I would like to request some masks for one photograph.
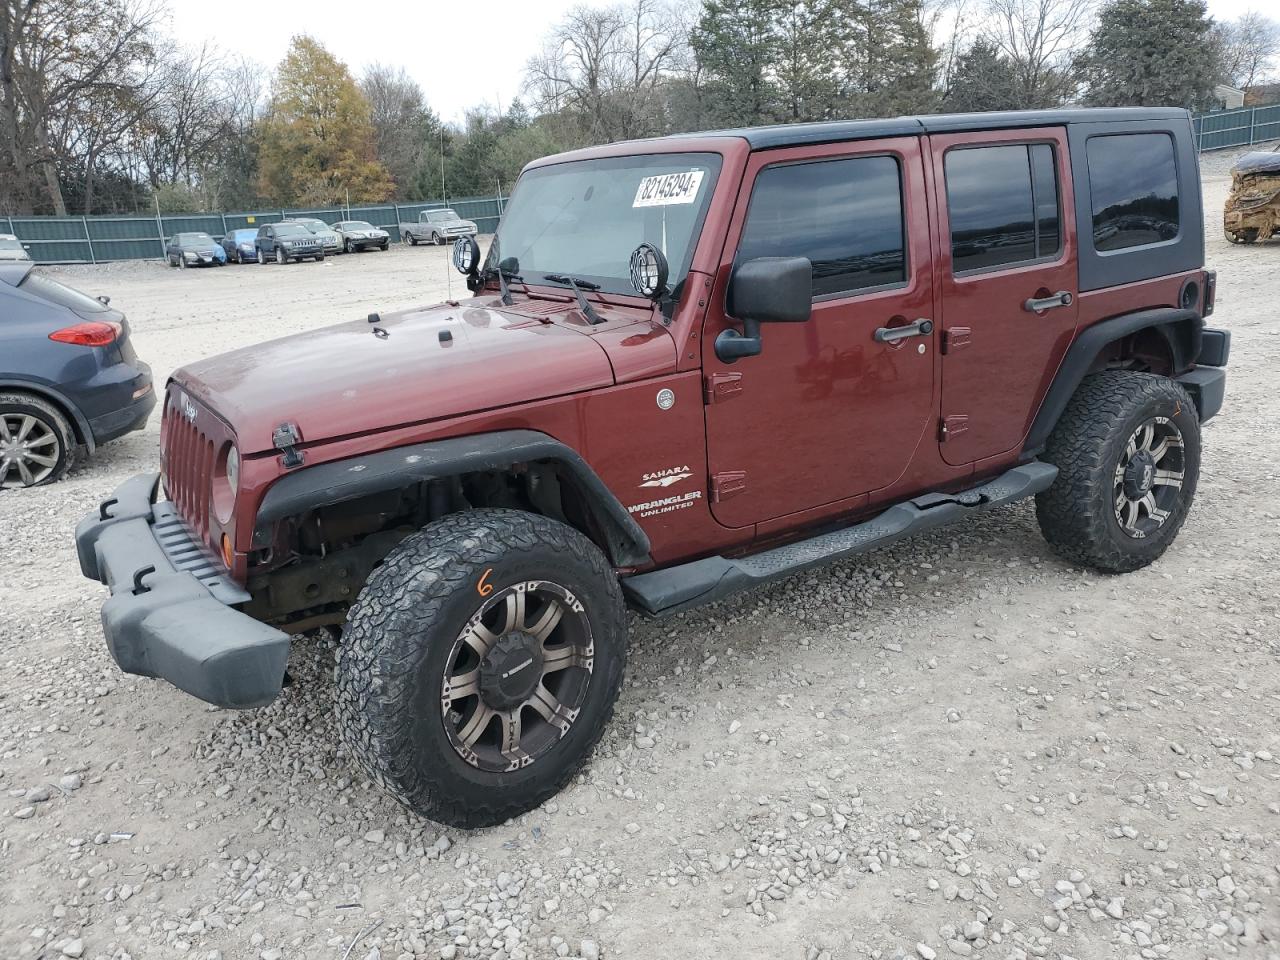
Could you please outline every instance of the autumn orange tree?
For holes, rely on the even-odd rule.
[[[311,37],[297,36],[278,69],[268,110],[259,130],[259,186],[265,200],[283,205],[322,206],[346,201],[383,201],[392,195],[394,185],[389,172],[375,157],[375,136],[369,104],[345,65]]]

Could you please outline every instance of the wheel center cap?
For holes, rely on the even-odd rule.
[[[521,631],[513,631],[502,636],[485,657],[480,666],[480,685],[481,695],[486,704],[496,710],[509,710],[528,700],[541,682],[543,661],[542,645],[535,637]]]
[[[1156,469],[1154,461],[1150,454],[1145,451],[1139,451],[1130,461],[1125,471],[1124,478],[1124,492],[1127,498],[1131,500],[1141,499],[1150,491],[1154,483]]]

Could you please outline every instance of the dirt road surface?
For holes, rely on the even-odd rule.
[[[1160,562],[1128,577],[1105,577],[1058,562],[1040,538],[1028,503],[663,623],[634,620],[629,677],[614,720],[593,760],[559,798],[503,827],[467,834],[413,818],[367,783],[338,744],[331,720],[332,641],[314,638],[295,648],[294,683],[273,707],[248,714],[212,710],[163,683],[121,675],[105,651],[97,615],[106,591],[80,577],[71,541],[73,523],[127,476],[157,465],[157,419],[53,487],[0,495],[0,957],[392,960],[396,958],[926,958],[1280,957],[1280,505],[1280,441],[1274,415],[1280,363],[1280,245],[1229,247],[1219,227],[1229,157],[1205,161],[1209,264],[1219,271],[1218,323],[1234,332],[1227,409],[1207,426],[1199,499],[1176,544]],[[313,264],[177,272],[153,263],[58,269],[59,276],[126,309],[138,350],[159,376],[206,354],[374,311],[441,299],[446,292],[446,250],[397,248]]]

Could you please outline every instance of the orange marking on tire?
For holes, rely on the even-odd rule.
[[[479,581],[476,588],[480,596],[485,597],[492,593],[494,586],[486,582],[489,576],[492,572],[492,568],[487,568],[484,572]]]

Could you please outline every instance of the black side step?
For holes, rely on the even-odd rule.
[[[621,582],[626,596],[641,612],[661,617],[720,599],[734,592],[805,570],[818,565],[888,545],[913,534],[938,527],[977,511],[1015,502],[1047,489],[1057,477],[1058,467],[1037,460],[1019,466],[984,484],[958,494],[929,494],[894,505],[869,521],[745,557],[732,559],[716,556],[625,578]]]

